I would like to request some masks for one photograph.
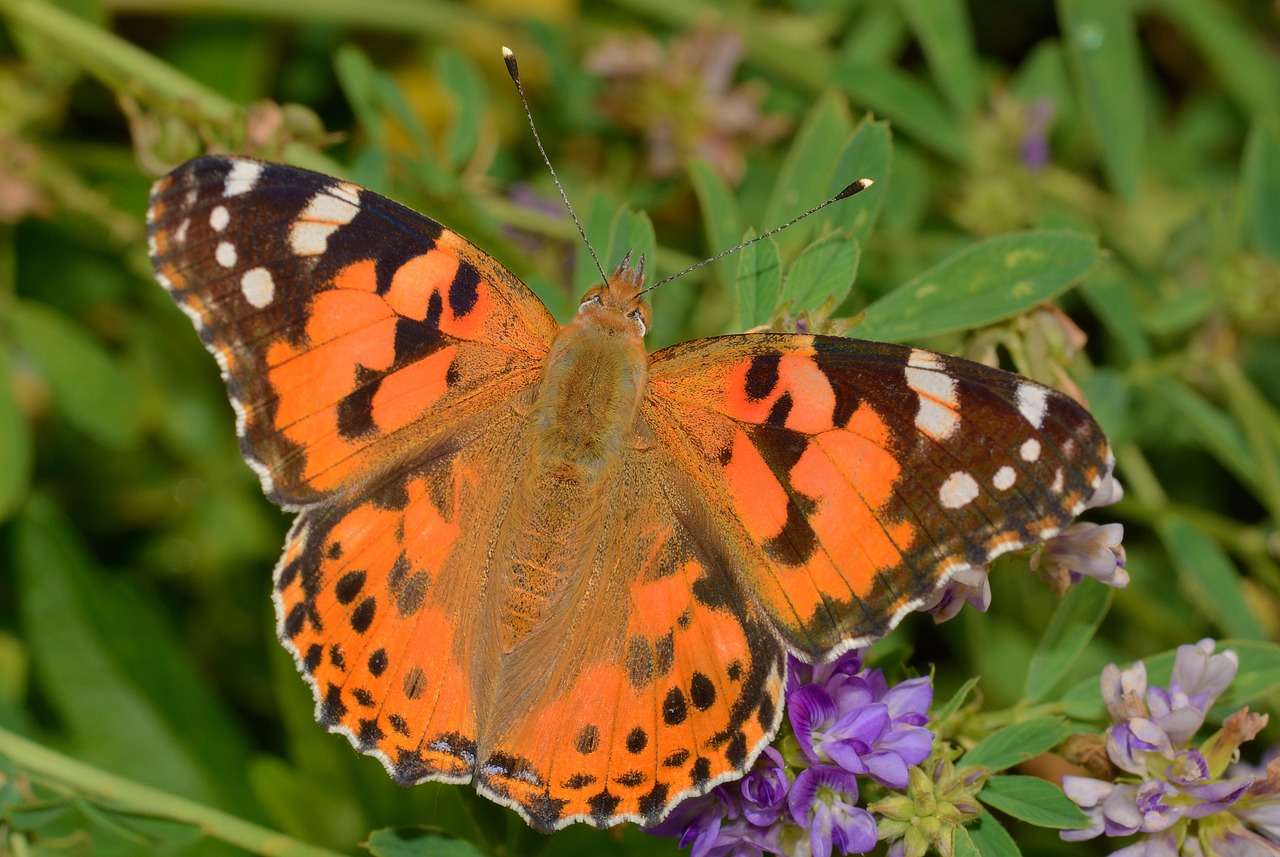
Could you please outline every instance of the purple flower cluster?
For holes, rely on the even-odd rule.
[[[1091,823],[1086,829],[1061,832],[1062,839],[1076,841],[1104,835],[1111,837],[1146,834],[1139,842],[1112,854],[1128,857],[1199,857],[1210,854],[1243,857],[1280,854],[1280,761],[1271,761],[1263,776],[1226,776],[1240,745],[1258,735],[1268,718],[1242,709],[1226,719],[1223,728],[1197,747],[1191,745],[1210,708],[1228,686],[1239,668],[1235,652],[1214,653],[1215,642],[1207,640],[1179,647],[1169,687],[1148,687],[1143,662],[1123,671],[1110,664],[1102,674],[1102,693],[1114,724],[1106,731],[1106,752],[1118,775],[1110,780],[1068,776],[1062,781],[1065,794],[1084,810]]]
[[[877,840],[877,824],[872,814],[859,805],[859,776],[864,776],[889,789],[906,790],[910,768],[923,762],[932,751],[933,735],[926,725],[933,692],[929,678],[912,679],[889,687],[880,669],[863,669],[859,651],[854,650],[828,664],[811,666],[791,658],[786,701],[792,733],[778,742],[786,749],[766,748],[749,774],[738,782],[718,786],[706,796],[683,803],[668,819],[646,830],[653,835],[679,837],[681,847],[691,847],[691,857],[709,857],[804,853],[819,857],[870,852]]]

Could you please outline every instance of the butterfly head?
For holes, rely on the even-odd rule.
[[[591,317],[596,322],[620,329],[637,330],[640,337],[644,336],[650,326],[651,314],[649,303],[640,297],[644,281],[644,257],[640,257],[638,263],[632,267],[630,251],[612,275],[606,278],[606,282],[587,291],[580,302],[579,315]]]

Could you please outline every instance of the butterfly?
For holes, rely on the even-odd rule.
[[[273,578],[279,636],[314,692],[318,722],[380,760],[396,783],[465,782],[546,833],[570,824],[656,823],[683,799],[743,773],[779,728],[788,653],[813,664],[880,638],[958,572],[1055,535],[1072,521],[1108,477],[1113,458],[1099,425],[1071,398],[1016,375],[951,356],[903,346],[799,333],[752,333],[693,340],[648,354],[642,266],[625,262],[583,297],[575,318],[562,327],[523,283],[483,251],[431,219],[353,184],[297,168],[239,157],[207,156],[186,163],[155,183],[148,211],[149,250],[159,281],[194,323],[226,380],[244,456],[272,501],[297,515]]]

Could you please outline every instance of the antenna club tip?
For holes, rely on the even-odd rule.
[[[504,62],[512,79],[518,82],[518,68],[514,52],[508,47],[503,45],[501,49]]]
[[[868,188],[874,184],[874,180],[864,177],[853,182],[841,191],[835,198],[835,200],[845,199],[858,193]]]

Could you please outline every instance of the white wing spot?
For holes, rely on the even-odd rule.
[[[247,192],[254,188],[263,171],[263,165],[257,162],[248,160],[235,160],[227,177],[224,190],[224,196],[233,196]]]
[[[960,425],[959,417],[955,410],[958,405],[957,387],[955,380],[946,374],[936,356],[929,352],[912,350],[905,373],[906,384],[918,396],[918,408],[914,425],[924,433],[935,440],[944,440],[952,436]]]
[[[215,258],[219,265],[226,268],[234,267],[237,261],[237,253],[234,245],[228,242],[220,242],[215,251]]]
[[[192,188],[187,194],[185,198],[185,206],[189,208],[193,207],[198,200],[199,192],[199,188]]]
[[[1038,460],[1041,452],[1041,446],[1038,440],[1034,438],[1030,438],[1022,444],[1020,451],[1021,458],[1025,461],[1030,462],[1034,462]]]
[[[215,231],[220,232],[226,228],[230,221],[230,215],[228,210],[225,206],[219,205],[212,210],[209,219],[209,224]]]
[[[271,303],[274,297],[274,282],[271,274],[265,267],[257,267],[246,272],[241,279],[241,288],[245,298],[255,308],[262,309]]]
[[[1023,383],[1018,386],[1016,397],[1019,410],[1026,420],[1037,429],[1042,428],[1047,409],[1047,390],[1039,386],[1028,383]]]
[[[1054,479],[1050,487],[1052,492],[1056,494],[1062,493],[1064,486],[1064,473],[1062,468],[1057,468],[1054,475]]]
[[[958,509],[968,504],[979,495],[979,485],[968,472],[958,471],[951,474],[943,484],[939,493],[939,499],[944,507],[950,509]]]
[[[183,219],[173,234],[173,239],[175,244],[181,244],[185,242],[190,223],[189,219]]]
[[[326,251],[329,238],[338,228],[351,222],[359,212],[359,190],[352,185],[341,183],[325,188],[312,197],[305,209],[291,227],[290,237],[291,247],[294,253],[301,256],[313,256],[322,254]]]
[[[1016,471],[1011,467],[1006,465],[998,469],[993,478],[992,483],[997,490],[1004,491],[1012,487],[1016,480]]]

